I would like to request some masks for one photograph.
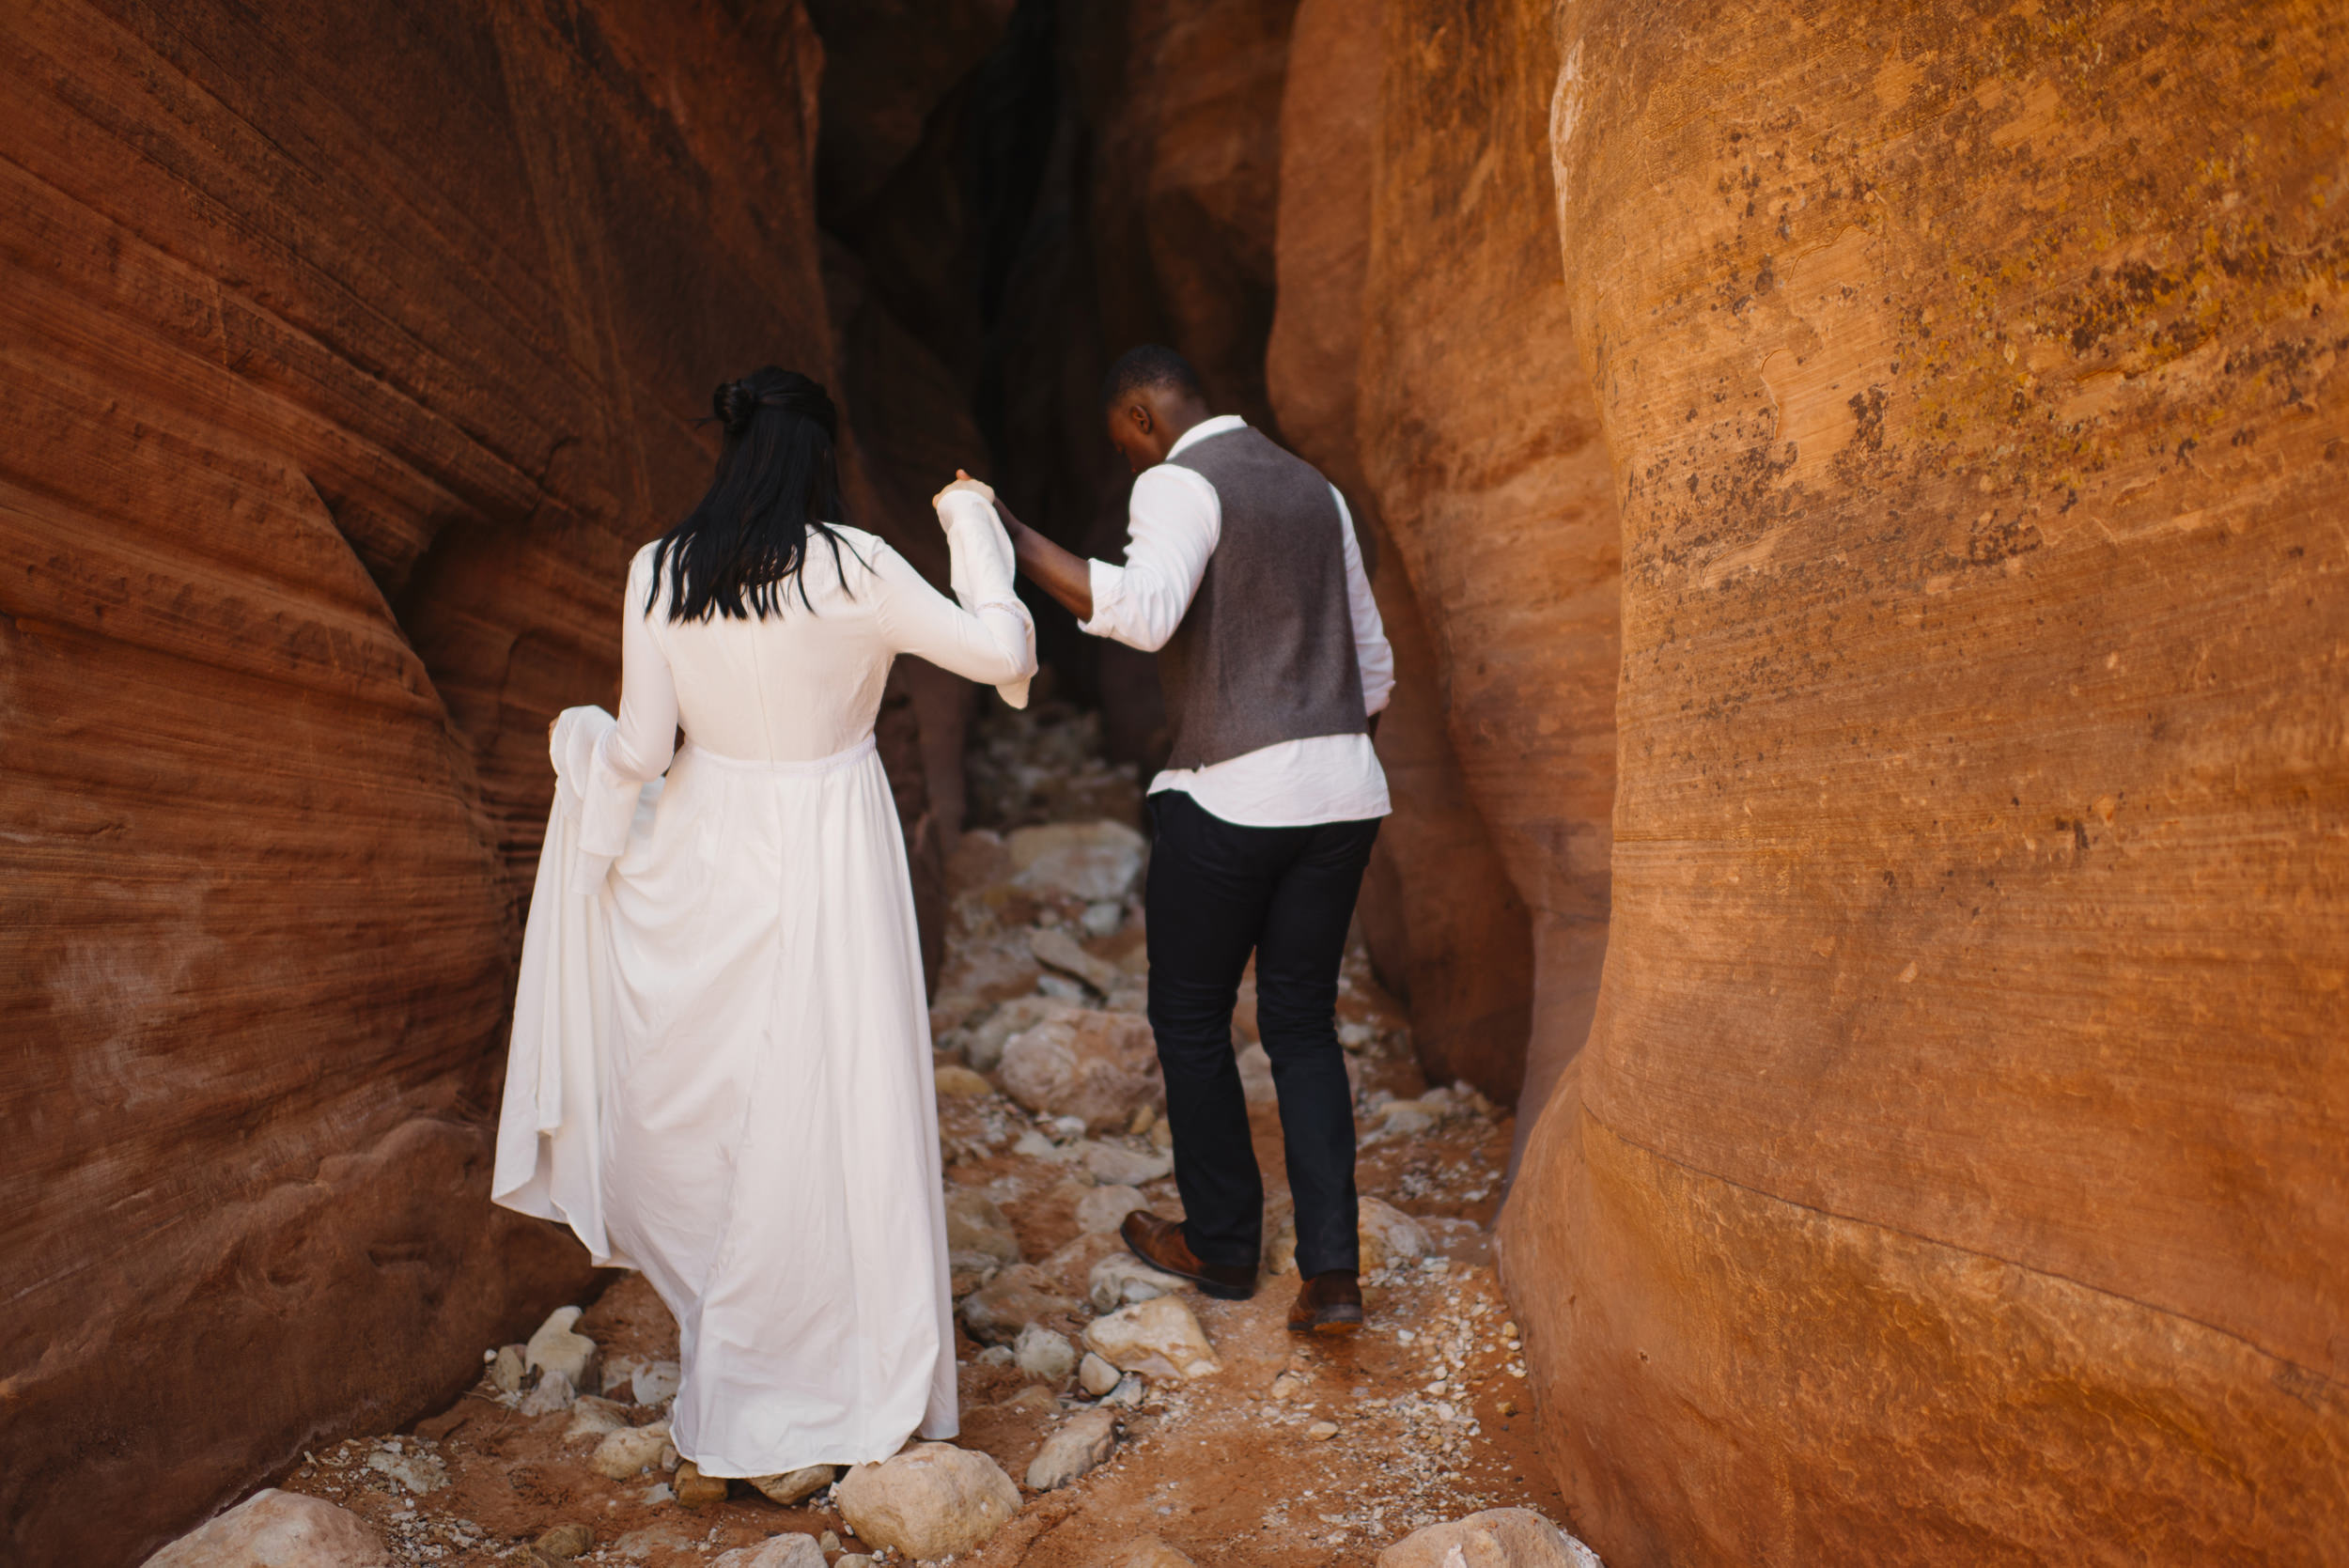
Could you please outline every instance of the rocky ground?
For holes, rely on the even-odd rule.
[[[1524,1365],[1493,1268],[1488,1230],[1511,1139],[1510,1118],[1473,1094],[1423,1082],[1402,1015],[1356,948],[1343,971],[1340,1030],[1358,1087],[1368,1328],[1353,1341],[1301,1341],[1283,1327],[1294,1286],[1277,1115],[1247,989],[1236,1027],[1270,1203],[1265,1282],[1247,1303],[1215,1302],[1127,1258],[1113,1233],[1129,1208],[1178,1213],[1143,1003],[1140,800],[1133,774],[1099,762],[1089,718],[1050,704],[989,717],[971,753],[974,829],[955,855],[949,955],[933,1012],[961,1365],[962,1454],[922,1450],[837,1482],[829,1471],[724,1485],[678,1465],[662,1421],[677,1372],[675,1324],[641,1277],[617,1275],[595,1300],[559,1313],[525,1345],[486,1348],[482,1381],[455,1405],[401,1432],[314,1450],[279,1484],[356,1513],[403,1565],[577,1561],[658,1568],[854,1568],[950,1559],[973,1568],[1369,1563],[1404,1536],[1490,1509],[1526,1509],[1563,1518],[1525,1409]],[[1427,1533],[1385,1559],[1441,1564],[1461,1529],[1495,1531],[1508,1561],[1595,1561],[1530,1514],[1504,1514]]]

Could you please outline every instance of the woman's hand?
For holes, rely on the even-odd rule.
[[[992,505],[995,501],[995,493],[990,486],[968,474],[966,471],[957,468],[956,479],[943,488],[933,498],[933,508],[942,507],[946,496],[958,491],[965,491],[978,495]]]

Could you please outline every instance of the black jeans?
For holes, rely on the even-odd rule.
[[[1149,972],[1148,1011],[1163,1072],[1187,1240],[1202,1263],[1255,1266],[1261,1251],[1264,1197],[1231,1031],[1237,988],[1252,951],[1256,958],[1257,1017],[1278,1094],[1299,1240],[1297,1261],[1301,1275],[1359,1267],[1353,1102],[1334,1024],[1337,980],[1351,918],[1378,819],[1277,829],[1244,827],[1215,817],[1180,790],[1150,797],[1154,837],[1145,894]]]

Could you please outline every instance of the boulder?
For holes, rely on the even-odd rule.
[[[1057,1386],[1066,1383],[1077,1366],[1078,1353],[1066,1336],[1032,1323],[1021,1330],[1014,1343],[1014,1357],[1017,1365],[1029,1375]]]
[[[962,1036],[963,1054],[971,1066],[984,1073],[993,1071],[1000,1065],[1007,1042],[1016,1035],[1049,1021],[1071,1017],[1086,1011],[1074,1001],[1040,995],[1017,996],[996,1006],[982,1021],[964,1030]]]
[[[536,1385],[523,1395],[518,1408],[524,1416],[537,1417],[556,1414],[568,1409],[576,1399],[576,1392],[568,1375],[561,1371],[548,1371],[540,1374]]]
[[[751,1479],[748,1483],[770,1500],[782,1506],[795,1506],[832,1484],[839,1474],[839,1467],[829,1463],[800,1467],[792,1471]]]
[[[567,1522],[551,1528],[539,1535],[533,1545],[534,1553],[559,1561],[566,1561],[581,1557],[594,1545],[594,1533],[588,1526],[575,1522]]]
[[[667,1422],[659,1421],[644,1426],[625,1428],[610,1433],[600,1439],[588,1463],[598,1474],[615,1481],[631,1478],[653,1467],[660,1460],[671,1436]]]
[[[320,1498],[267,1488],[161,1549],[147,1560],[144,1568],[392,1568],[393,1560],[378,1535],[355,1514]]]
[[[1178,1277],[1156,1269],[1123,1250],[1101,1259],[1092,1266],[1087,1279],[1087,1296],[1097,1312],[1111,1312],[1124,1306],[1168,1295],[1184,1288],[1185,1281]]]
[[[1146,859],[1147,841],[1141,832],[1123,823],[1105,820],[1089,823],[1062,823],[1019,829],[1003,840],[1014,883],[1020,888],[1088,902],[1123,901],[1132,892]]]
[[[696,1510],[725,1501],[730,1490],[727,1478],[705,1475],[695,1462],[686,1461],[677,1467],[671,1482],[677,1500],[682,1507]]]
[[[1173,1296],[1159,1296],[1096,1318],[1082,1332],[1085,1345],[1119,1369],[1156,1377],[1189,1379],[1209,1375],[1221,1370],[1212,1346],[1191,1309]]]
[[[1045,1492],[1064,1487],[1111,1459],[1117,1447],[1117,1430],[1113,1412],[1097,1408],[1078,1413],[1061,1425],[1049,1436],[1026,1471],[1026,1483],[1031,1491]]]
[[[1128,1214],[1146,1206],[1143,1194],[1134,1187],[1112,1185],[1093,1187],[1075,1203],[1075,1220],[1081,1232],[1091,1234],[1115,1232]]]
[[[1041,1318],[1076,1312],[1079,1303],[1055,1292],[1048,1276],[1034,1265],[1015,1264],[963,1299],[957,1309],[971,1337],[986,1344],[1011,1344],[1021,1330]]]
[[[1020,1507],[1019,1489],[991,1456],[934,1441],[919,1444],[888,1461],[853,1467],[834,1490],[836,1507],[859,1538],[866,1543],[922,1560],[972,1551],[991,1537]]]
[[[614,1401],[596,1396],[580,1396],[571,1406],[571,1419],[565,1431],[565,1441],[571,1441],[588,1437],[600,1438],[603,1435],[630,1426],[627,1407]]]
[[[711,1560],[714,1568],[825,1568],[826,1559],[817,1537],[802,1531],[773,1535],[756,1545],[732,1549]]]
[[[1163,1105],[1163,1086],[1153,1037],[1146,1017],[1073,1008],[1008,1037],[997,1071],[1004,1091],[1026,1109],[1041,1114],[1078,1116],[1091,1130],[1109,1131],[1127,1126],[1138,1105]]]
[[[1531,1509],[1508,1508],[1485,1511],[1454,1522],[1423,1528],[1385,1547],[1377,1559],[1377,1568],[1603,1568],[1599,1559],[1591,1549]]]
[[[598,1346],[593,1340],[576,1331],[574,1327],[583,1312],[578,1306],[565,1306],[553,1312],[529,1340],[523,1352],[527,1368],[539,1373],[542,1380],[550,1374],[561,1374],[575,1391],[601,1386],[597,1374]]]

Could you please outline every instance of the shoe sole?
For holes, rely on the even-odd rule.
[[[1346,1314],[1341,1310],[1341,1316],[1320,1316],[1306,1322],[1291,1322],[1289,1326],[1291,1332],[1327,1337],[1349,1337],[1359,1332],[1363,1327],[1364,1319],[1359,1310]]]
[[[1251,1299],[1255,1293],[1254,1287],[1241,1288],[1222,1284],[1186,1271],[1169,1266],[1146,1255],[1121,1231],[1120,1239],[1129,1253],[1151,1268],[1184,1280],[1208,1296],[1221,1300],[1242,1301]]]

